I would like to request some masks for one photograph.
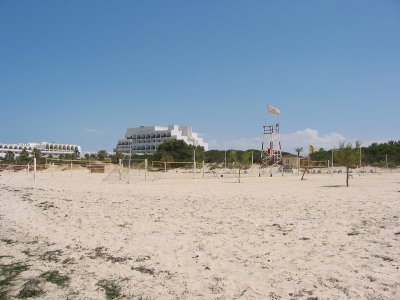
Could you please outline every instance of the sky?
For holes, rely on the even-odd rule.
[[[111,152],[119,139],[124,137],[127,128],[145,125],[189,125],[209,143],[211,149],[260,149],[263,136],[263,125],[280,123],[282,150],[294,153],[294,147],[332,148],[342,142],[361,141],[365,147],[373,142],[400,140],[400,0],[279,1],[185,0],[156,1],[80,1],[76,0],[44,1],[0,0],[0,143],[51,142],[77,144],[90,151],[105,149]],[[265,113],[268,103],[282,110],[279,118]]]

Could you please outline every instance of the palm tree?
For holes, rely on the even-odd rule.
[[[8,151],[5,156],[4,159],[4,161],[10,163],[14,163],[15,161],[15,153],[11,151]]]
[[[27,147],[24,147],[21,152],[19,156],[19,161],[20,163],[25,164],[29,162],[29,152],[27,151]]]
[[[113,164],[118,164],[120,159],[123,159],[124,157],[123,153],[122,153],[118,151],[116,151],[115,154],[111,155],[111,159]]]
[[[315,153],[315,150],[314,146],[310,145],[309,146],[309,159],[311,159],[313,154]]]
[[[298,148],[295,148],[296,153],[297,151],[297,174],[299,174],[299,166],[300,168],[299,163],[299,158],[300,154],[303,150],[303,147],[297,147]]]
[[[36,148],[33,148],[32,152],[35,159],[39,162],[41,158],[41,153],[40,149],[39,149],[35,147]]]
[[[297,153],[298,158],[300,154],[303,150],[303,147],[298,147],[296,148],[295,149],[295,150]]]

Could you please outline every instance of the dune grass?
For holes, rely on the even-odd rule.
[[[49,271],[45,272],[40,275],[40,278],[42,278],[46,281],[57,285],[63,287],[67,285],[70,279],[67,275],[62,275],[56,270],[52,271]]]
[[[21,299],[35,297],[42,295],[46,292],[39,287],[40,282],[41,281],[35,278],[32,278],[25,282],[22,288],[19,292],[17,296],[17,298],[23,298]]]
[[[106,297],[108,300],[117,299],[121,297],[121,287],[117,285],[118,284],[114,281],[107,280],[105,279],[101,279],[103,280],[99,280],[96,285],[103,289],[105,291]]]

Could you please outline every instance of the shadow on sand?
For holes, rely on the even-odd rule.
[[[346,185],[326,185],[324,186],[321,187],[331,188],[346,187]]]

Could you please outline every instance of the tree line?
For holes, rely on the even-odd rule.
[[[227,150],[213,150],[205,151],[203,147],[189,145],[181,140],[168,140],[159,146],[155,153],[143,155],[133,154],[131,159],[143,159],[147,158],[150,161],[175,162],[193,162],[195,151],[196,161],[212,164],[225,164],[229,166],[236,164],[250,165],[253,160],[253,164],[259,164],[261,157],[261,151],[256,149],[242,150],[229,149]],[[391,168],[400,166],[400,141],[390,141],[386,143],[373,143],[367,147],[363,147],[359,143],[353,151],[361,151],[361,164],[366,165],[385,167],[387,157],[387,166]],[[17,157],[13,151],[7,152],[2,160],[3,162],[25,164],[33,162],[33,157],[36,157],[38,163],[44,163],[45,159],[40,150],[35,147],[30,154],[25,147]],[[97,153],[87,154],[82,159],[89,160],[110,161],[113,163],[118,163],[120,159],[124,159],[125,155],[119,152],[110,154],[105,150],[99,150]],[[311,160],[323,161],[332,160],[332,153],[334,154],[333,161],[336,162],[335,153],[339,151],[340,147],[326,150],[322,148],[316,150],[310,145],[309,151]],[[61,159],[80,159],[79,153],[75,152],[71,154],[62,154],[57,157]],[[294,149],[297,155],[301,155],[304,149],[299,147]],[[288,155],[287,151],[281,154]]]
[[[363,147],[359,141],[356,146],[354,151],[358,151],[358,162],[361,155],[361,164],[366,165],[380,167],[385,167],[394,168],[400,166],[400,141],[390,141],[385,143],[373,143],[367,147]],[[321,148],[318,150],[313,149],[309,149],[310,155],[310,159],[318,161],[326,161],[328,160],[332,162],[332,154],[333,156],[333,162],[335,162],[335,152],[339,151],[340,144],[338,148],[328,149],[328,150]],[[303,150],[303,148],[294,148],[299,155]]]

